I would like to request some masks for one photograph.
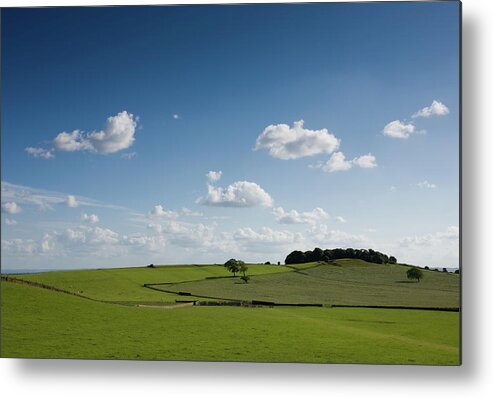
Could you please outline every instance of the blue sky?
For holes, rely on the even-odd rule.
[[[379,3],[283,5],[2,9],[2,265],[6,268],[68,268],[139,265],[147,263],[222,263],[232,256],[251,261],[281,261],[294,249],[347,247],[374,248],[396,256],[401,261],[420,265],[458,266],[459,209],[459,2]]]

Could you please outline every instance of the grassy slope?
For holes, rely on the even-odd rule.
[[[252,277],[248,285],[237,279],[223,279],[205,280],[163,287],[168,290],[189,292],[193,294],[228,299],[250,300],[254,299],[272,301],[279,303],[322,303],[326,304],[412,306],[421,307],[459,307],[459,275],[422,270],[425,275],[421,282],[407,281],[406,272],[409,268],[401,265],[377,265],[358,260],[345,259],[336,261],[338,266],[326,264],[321,266],[304,268],[297,272],[290,272]]]
[[[128,307],[95,302],[64,294],[33,287],[2,282],[2,357],[110,358],[184,360],[267,361],[297,361],[302,362],[452,364],[458,364],[459,318],[458,313],[377,309],[275,308],[195,307],[168,310],[164,309]]]
[[[99,300],[123,302],[158,303],[167,303],[174,302],[177,297],[175,294],[168,294],[151,290],[143,287],[143,284],[178,282],[203,279],[210,277],[230,276],[231,274],[222,265],[176,265],[174,266],[164,266],[153,268],[124,268],[89,270],[66,271],[19,275],[14,277],[26,280],[41,283]],[[280,272],[287,272],[293,270],[283,266],[269,265],[249,265],[249,274],[264,274]]]

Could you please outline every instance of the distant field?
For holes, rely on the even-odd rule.
[[[16,275],[15,277],[24,280],[36,282],[59,288],[94,299],[106,301],[129,303],[170,303],[175,302],[177,296],[144,288],[143,284],[164,283],[174,283],[195,280],[201,280],[210,277],[228,277],[232,275],[223,265],[174,265],[172,266],[157,266],[153,268],[124,268],[51,272],[44,273]],[[293,271],[288,267],[274,265],[249,265],[249,274],[255,275]]]
[[[245,361],[413,364],[434,364],[453,365],[459,363],[459,313],[412,310],[372,309],[194,307],[171,309],[132,307],[96,302],[69,295],[34,287],[2,282],[2,357],[104,358],[174,360]]]
[[[331,264],[316,266],[312,264],[296,265],[296,271],[258,276],[253,276],[247,285],[238,279],[212,279],[156,287],[176,292],[188,292],[194,295],[205,296],[224,299],[257,300],[271,301],[277,303],[311,303],[357,305],[459,308],[459,276],[455,274],[436,272],[423,270],[424,278],[419,282],[406,280],[406,271],[410,268],[400,265],[383,265],[370,263],[359,260],[343,259]]]

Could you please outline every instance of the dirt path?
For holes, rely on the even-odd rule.
[[[149,305],[139,304],[136,306],[141,307],[153,308],[164,309],[172,309],[184,307],[193,306],[193,302],[190,302],[186,303],[182,303],[170,305],[164,305],[160,306],[154,305]]]

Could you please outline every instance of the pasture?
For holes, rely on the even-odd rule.
[[[459,361],[459,313],[446,311],[358,308],[330,308],[331,304],[397,305],[431,307],[459,307],[459,275],[425,271],[421,282],[409,282],[405,276],[407,267],[399,265],[379,265],[353,260],[339,260],[332,264],[315,263],[289,266],[263,265],[249,265],[250,282],[245,284],[220,265],[184,265],[143,268],[65,271],[14,276],[20,280],[40,283],[82,296],[75,296],[34,286],[2,281],[2,357],[105,358],[122,359],[284,362],[352,363],[457,365]],[[144,284],[160,284],[153,287],[210,296],[215,299],[268,300],[280,303],[325,303],[328,307],[244,307],[208,306],[172,307],[179,295],[144,288]],[[145,303],[156,307],[142,307]]]

